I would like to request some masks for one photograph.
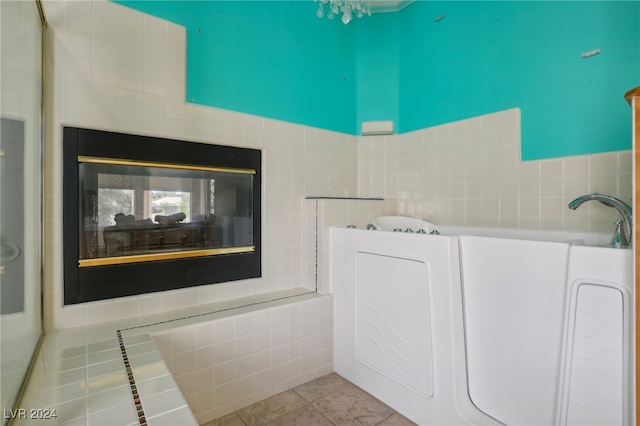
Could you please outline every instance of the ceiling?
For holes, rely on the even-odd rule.
[[[368,3],[372,14],[375,13],[381,13],[396,12],[401,10],[408,6],[414,2],[414,0],[370,0]]]

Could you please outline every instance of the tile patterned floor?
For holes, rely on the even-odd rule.
[[[332,373],[271,397],[231,414],[207,423],[201,426],[253,426],[257,425],[272,426],[325,426],[342,425],[365,426],[411,426],[416,425],[372,396],[335,373]]]

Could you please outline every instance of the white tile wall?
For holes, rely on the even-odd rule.
[[[157,347],[189,406],[200,424],[205,423],[283,391],[333,371],[333,312],[331,295],[325,295],[296,303],[283,305],[185,326],[154,334],[153,338]]]
[[[307,195],[382,197],[392,201],[372,210],[357,206],[359,226],[380,213],[418,216],[437,223],[543,229],[609,231],[615,215],[606,207],[591,202],[572,213],[565,206],[573,197],[596,190],[631,200],[631,157],[629,151],[549,160],[520,162],[520,117],[517,108],[405,134],[385,137],[357,137],[245,114],[185,103],[185,28],[103,0],[89,1],[45,0],[45,9],[50,23],[48,53],[48,108],[45,218],[46,222],[45,309],[47,330],[169,311],[175,309],[297,287],[315,288],[315,225]],[[263,278],[65,307],[62,302],[62,213],[61,126],[69,125],[263,149]],[[321,241],[328,225],[348,225],[344,201],[336,201],[321,208]],[[320,292],[328,291],[326,255],[320,248],[318,282]]]
[[[339,199],[312,199],[305,201],[304,209],[305,215],[305,247],[306,253],[303,257],[305,261],[304,267],[306,287],[314,289],[323,294],[327,294],[330,290],[329,273],[329,227],[345,227],[351,225],[361,229],[366,227],[374,217],[397,214],[397,204],[396,200]]]
[[[363,228],[374,216],[392,214],[419,216],[437,223],[549,229],[608,231],[612,217],[610,209],[591,203],[572,213],[564,207],[572,197],[597,190],[631,200],[631,155],[623,152],[529,162],[519,162],[519,110],[511,110],[401,135],[386,137],[356,137],[234,112],[185,103],[185,29],[107,1],[44,0],[49,22],[46,151],[45,313],[47,330],[115,321],[123,328],[138,317],[302,286],[328,294],[328,227],[352,224]],[[263,278],[64,307],[62,303],[62,125],[68,125],[262,149],[264,165],[263,194]],[[154,340],[191,410],[202,423],[332,371],[332,305],[330,296],[319,296],[313,300],[246,313],[160,332]],[[49,352],[50,359],[41,366],[56,372],[34,386],[50,391],[57,404],[77,400],[76,388],[65,383],[92,383],[110,368],[109,349],[102,348],[98,353]],[[82,415],[130,416],[116,411],[118,395],[86,387],[80,390],[87,402],[82,407],[65,406],[60,409],[79,409]],[[145,401],[150,417],[162,408],[163,398],[180,399],[167,391],[167,382],[140,369],[136,379],[145,395],[165,394]],[[152,350],[144,342],[130,346],[132,364],[154,362]],[[390,201],[303,200],[306,195],[384,197]],[[79,346],[73,333],[61,334],[58,348]],[[107,399],[90,397],[95,392]]]
[[[185,103],[185,54],[186,34],[184,28],[107,1],[44,0],[45,10],[49,21],[47,58],[48,72],[48,114],[46,154],[45,243],[45,306],[46,326],[49,330],[135,317],[218,301],[303,286],[303,198],[307,195],[355,196],[357,191],[357,137],[328,131],[219,109]],[[75,126],[261,149],[263,153],[263,278],[257,279],[64,307],[62,269],[62,125]]]
[[[626,151],[525,162],[520,161],[520,109],[512,109],[404,134],[385,137],[361,137],[358,142],[359,196],[378,196],[398,199],[398,214],[423,218],[437,224],[556,230],[606,232],[613,231],[612,222],[618,217],[616,211],[597,203],[587,203],[576,211],[568,210],[567,204],[578,196],[592,192],[598,192],[616,196],[631,204],[632,158],[630,151]]]

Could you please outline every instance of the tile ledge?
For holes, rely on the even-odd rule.
[[[198,423],[161,356],[151,336],[155,333],[198,323],[307,300],[331,296],[311,291],[305,288],[292,289],[241,298],[173,311],[166,314],[141,317],[127,327],[118,327],[126,324],[122,322],[112,322],[53,331],[46,334],[42,347],[38,353],[35,367],[40,366],[31,378],[24,398],[21,402],[22,407],[30,408],[43,392],[38,385],[46,379],[43,364],[55,359],[65,359],[71,356],[88,356],[92,353],[107,350],[114,345],[122,350],[122,371],[130,377],[129,386],[120,386],[123,390],[132,395],[131,400],[128,404],[137,412],[133,389],[140,391],[138,384],[161,377],[169,377],[173,385],[162,392],[177,391],[181,396],[171,406],[163,407],[163,413],[156,413],[151,416],[139,419],[141,425],[166,424],[167,421],[180,413],[181,423],[187,426],[197,426]],[[135,345],[153,344],[153,349],[143,353],[160,355],[159,361],[152,356],[148,362],[134,362],[135,357],[125,351]],[[149,395],[141,392],[136,396],[146,416],[145,402],[157,394]],[[56,419],[60,422],[80,420],[82,416],[77,418]],[[89,393],[84,396],[84,406],[89,407]],[[90,422],[90,414],[87,409],[84,416],[85,422]],[[88,390],[90,377],[86,375],[84,381]],[[27,424],[16,420],[15,425]],[[160,319],[160,322],[148,322]],[[89,369],[88,361],[85,368]]]
[[[323,296],[316,292],[302,287],[290,289],[222,301],[190,308],[180,309],[163,314],[140,317],[136,324],[127,325],[123,323],[118,328],[127,336],[139,334],[136,330],[146,333],[151,333],[198,323],[268,308],[275,306]]]

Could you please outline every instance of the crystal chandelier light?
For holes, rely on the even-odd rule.
[[[341,20],[346,26],[352,19],[354,14],[359,18],[365,14],[372,15],[367,1],[357,0],[313,0],[319,4],[317,15],[320,19],[325,15],[324,10],[324,6],[327,5],[329,10],[328,9],[327,18],[332,19],[341,12],[342,14]]]

